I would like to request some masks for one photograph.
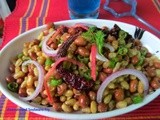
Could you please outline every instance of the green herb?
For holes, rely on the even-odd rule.
[[[96,42],[95,41],[95,37],[94,36],[95,32],[94,34],[96,27],[90,27],[86,33],[85,31],[82,35],[85,39],[92,43]]]
[[[105,34],[101,31],[97,31],[95,34],[96,45],[98,46],[98,50],[99,54],[103,55],[102,54],[102,50],[104,49],[102,49],[104,44],[104,40]]]
[[[45,62],[45,66],[51,66],[53,62],[54,61],[50,58],[47,58]]]
[[[97,30],[96,32],[96,27],[90,27],[88,31],[82,34],[83,37],[87,40],[92,43],[96,43],[96,46],[97,44],[99,54],[103,55],[102,54],[102,50],[104,43],[104,39],[105,35],[101,30]]]
[[[57,86],[61,84],[62,84],[62,80],[60,79],[56,80],[58,79],[51,78],[50,85],[53,86]]]
[[[18,84],[15,82],[10,82],[12,83],[8,83],[7,87],[10,91],[15,92],[19,91],[18,90]]]
[[[134,95],[136,96],[133,96],[132,100],[134,104],[141,103],[143,101],[143,97],[139,95]]]

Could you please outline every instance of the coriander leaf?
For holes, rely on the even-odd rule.
[[[99,54],[103,55],[102,54],[102,52],[103,48],[102,50],[104,44],[104,40],[105,34],[101,31],[100,30],[96,32],[95,35],[96,45],[98,46],[98,50]]]
[[[83,37],[90,42],[93,43],[95,42],[94,32],[96,28],[97,27],[90,27],[86,33],[85,31],[82,35],[82,37]]]

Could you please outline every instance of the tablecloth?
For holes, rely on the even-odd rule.
[[[15,10],[5,19],[4,23],[3,42],[1,48],[5,46],[8,42],[18,35],[33,28],[49,22],[53,22],[70,19],[69,16],[67,8],[67,0],[17,0]],[[57,119],[55,118],[50,118],[35,114],[31,112],[23,110],[23,109],[13,103],[9,100],[0,92],[0,120],[19,120],[23,119],[26,120],[33,120],[31,119],[38,120],[48,120]],[[160,120],[160,96],[153,101],[141,108],[129,113],[115,117],[106,119],[107,120],[139,120],[143,119],[148,120]],[[154,26],[158,29],[160,30],[160,0],[137,0],[138,4],[137,9],[137,14]],[[144,25],[131,16],[129,17],[117,18],[113,17],[110,13],[106,12],[103,8],[103,3],[104,5],[105,0],[101,0],[101,3],[99,19],[103,19],[120,21],[132,24],[138,26],[151,32],[154,34],[153,32]],[[121,11],[122,10],[127,8],[129,6],[122,6],[116,5],[116,9]],[[17,109],[13,111],[9,109],[14,108]]]

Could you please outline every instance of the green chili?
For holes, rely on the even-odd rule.
[[[62,79],[57,79],[59,80],[52,78],[51,77],[50,85],[53,86],[57,86],[61,84],[62,84]]]
[[[91,80],[92,78],[91,77],[90,70],[86,71],[83,75],[85,79],[86,77],[86,80]]]
[[[119,55],[123,55],[122,56],[127,54],[128,52],[128,48],[124,47],[126,46],[121,46],[120,48],[119,46],[118,53]]]
[[[143,101],[143,97],[139,95],[134,95],[136,96],[133,96],[132,100],[134,104],[141,103]]]
[[[18,90],[18,86],[19,87],[17,83],[15,82],[10,82],[12,83],[8,83],[7,87],[10,91],[15,92],[19,91]]]
[[[45,62],[45,66],[51,66],[53,62],[54,61],[50,58],[47,58]]]

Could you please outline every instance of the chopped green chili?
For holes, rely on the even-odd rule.
[[[126,55],[128,52],[128,48],[124,46],[120,46],[118,50],[118,54],[124,56],[122,55]]]
[[[18,91],[18,87],[19,87],[17,83],[15,82],[11,82],[10,84],[9,82],[7,86],[9,90],[13,92],[17,92]]]
[[[45,66],[51,66],[53,62],[54,61],[50,58],[47,58],[45,62]]]
[[[89,80],[93,79],[91,77],[90,70],[88,70],[83,74],[84,78],[87,78],[85,79]]]
[[[141,103],[143,101],[143,97],[139,95],[134,95],[136,96],[133,96],[132,100],[134,104]]]
[[[61,84],[62,84],[62,79],[57,79],[59,80],[52,78],[51,77],[50,85],[53,86],[57,86]]]

